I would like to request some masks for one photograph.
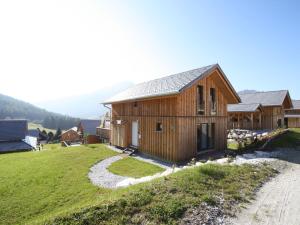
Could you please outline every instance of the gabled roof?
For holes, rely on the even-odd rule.
[[[300,100],[292,100],[293,104],[293,109],[299,109],[300,111]]]
[[[81,120],[80,123],[81,127],[82,125],[83,131],[84,133],[92,135],[96,135],[96,128],[100,126],[101,121],[99,120]]]
[[[27,120],[0,120],[0,141],[16,141],[25,139],[26,134],[28,129]]]
[[[68,132],[71,131],[77,132],[78,130],[78,128],[77,127],[73,127],[61,133],[63,134]]]
[[[218,69],[223,76],[228,85],[235,97],[239,101],[239,97],[225,75],[218,64],[211,65],[192,70],[172,75],[157,79],[142,83],[136,85],[114,96],[103,103],[104,104],[108,104],[118,102],[156,97],[171,95],[180,93],[184,89],[192,85],[196,81],[201,79],[210,74],[214,69]]]
[[[263,106],[278,106],[282,105],[284,101],[287,96],[290,98],[289,96],[289,92],[286,90],[280,90],[278,91],[259,92],[244,94],[239,94],[240,97],[242,101],[242,103],[249,104],[255,103],[259,103]]]
[[[227,108],[228,112],[255,112],[259,109],[261,108],[261,104],[257,103],[247,104],[242,103],[238,104],[228,104]]]

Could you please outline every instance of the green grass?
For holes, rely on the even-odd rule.
[[[293,129],[289,129],[289,131],[281,136],[281,137],[271,142],[268,146],[270,148],[292,148],[299,147],[300,145],[300,128],[291,128]]]
[[[28,125],[28,129],[35,129],[39,128],[42,132],[44,129],[47,133],[51,131],[52,132],[55,134],[56,130],[55,129],[51,129],[45,128],[40,124],[29,122]]]
[[[212,205],[219,204],[218,199],[222,196],[225,200],[224,208],[229,212],[232,210],[232,203],[243,202],[248,202],[252,197],[256,189],[271,176],[276,172],[268,166],[257,167],[248,165],[240,166],[225,166],[208,164],[203,166],[191,169],[184,170],[167,177],[162,178],[146,183],[134,186],[128,189],[120,197],[108,202],[80,210],[73,214],[60,217],[48,222],[47,224],[59,224],[72,225],[87,224],[91,225],[102,224],[108,225],[116,224],[120,225],[124,224],[178,224],[185,211],[190,208],[196,207],[203,202]]]
[[[54,145],[46,145],[43,151],[39,152],[31,152],[4,154],[0,155],[0,224],[32,224],[34,220],[52,218],[50,217],[63,212],[89,205],[98,200],[104,198],[109,198],[111,191],[106,189],[96,187],[91,184],[87,176],[90,167],[97,162],[111,156],[117,154],[102,145],[95,145],[66,148]]]
[[[138,178],[153,175],[157,173],[165,171],[164,170],[164,169],[158,166],[148,163],[129,157],[127,157],[122,159],[111,164],[108,168],[109,171],[113,173],[118,175],[131,177]]]
[[[184,170],[167,177],[160,178],[153,181],[125,188],[110,190],[93,186],[87,176],[90,167],[97,162],[111,156],[116,155],[116,153],[108,149],[103,145],[92,145],[68,148],[63,148],[58,145],[46,145],[44,151],[6,154],[0,155],[0,224],[96,224],[140,224],[144,222],[150,224],[177,224],[185,211],[190,208],[198,206],[202,201],[211,204],[218,204],[218,198],[223,195],[226,200],[225,207],[230,210],[231,201],[248,201],[256,188],[275,172],[270,167],[205,165],[197,168]],[[137,166],[139,171],[145,164]]]

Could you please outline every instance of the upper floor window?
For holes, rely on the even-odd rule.
[[[216,114],[217,109],[216,94],[216,89],[214,88],[210,88],[210,106],[211,114],[214,115]]]
[[[204,94],[204,90],[203,86],[199,85],[198,87],[197,85],[197,114],[200,115],[204,115],[205,113],[205,107]]]
[[[162,123],[161,122],[157,122],[156,125],[156,131],[162,131],[163,129]]]

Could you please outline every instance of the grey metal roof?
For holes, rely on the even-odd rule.
[[[94,135],[96,135],[96,128],[100,126],[101,121],[99,120],[81,120],[80,123],[83,129],[83,132],[87,134]]]
[[[32,146],[23,141],[13,141],[9,142],[0,142],[0,153],[6,153],[10,152],[23,151],[32,150],[33,148]]]
[[[228,112],[254,112],[262,106],[258,103],[254,103],[250,104],[239,103],[241,104],[228,104],[227,107]]]
[[[36,129],[29,129],[27,133],[27,137],[28,136],[39,138],[39,136],[40,132]]]
[[[294,100],[292,101],[293,105],[293,109],[299,109],[300,111],[300,100]]]
[[[107,104],[115,102],[119,102],[127,100],[133,100],[146,98],[160,96],[175,94],[179,93],[182,89],[191,84],[196,80],[200,79],[206,75],[211,71],[216,68],[220,68],[218,64],[211,65],[196,69],[176,74],[157,79],[142,83],[136,85],[116,95],[104,102],[104,104]]]
[[[26,134],[28,129],[27,120],[0,120],[0,141],[15,141],[25,139]]]
[[[278,106],[283,104],[285,98],[288,94],[288,91],[286,90],[279,90],[281,91],[276,91],[260,92],[244,94],[239,94],[240,97],[242,101],[242,103],[249,104],[255,103],[259,103],[263,106]]]

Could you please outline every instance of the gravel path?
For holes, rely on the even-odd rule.
[[[116,184],[128,178],[128,177],[116,175],[108,171],[107,168],[113,163],[123,158],[120,156],[114,156],[101,161],[93,166],[88,174],[88,176],[92,183],[95,185],[107,188],[116,188]]]
[[[281,172],[281,173],[263,186],[258,192],[255,200],[237,215],[237,217],[226,224],[245,225],[260,225],[264,224],[273,225],[293,225],[300,224],[300,173],[300,151],[292,150],[287,150],[282,158],[276,162],[271,163],[275,167]]]

